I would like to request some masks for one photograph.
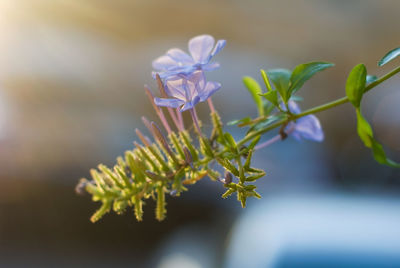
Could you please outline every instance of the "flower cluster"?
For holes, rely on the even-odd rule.
[[[158,73],[163,80],[178,75],[188,75],[197,70],[208,71],[214,70],[219,67],[219,63],[210,63],[211,59],[225,46],[226,42],[225,40],[219,40],[215,46],[214,45],[215,41],[213,37],[209,35],[200,35],[191,39],[188,46],[190,54],[189,55],[180,49],[174,48],[168,50],[166,54],[154,60],[152,64],[154,69],[156,70],[153,74]]]
[[[166,193],[174,197],[188,190],[186,186],[191,185],[206,177],[223,185],[225,191],[222,195],[223,199],[235,194],[244,208],[248,197],[262,198],[256,191],[255,181],[265,176],[266,172],[251,165],[254,152],[290,136],[298,140],[308,140],[320,142],[325,138],[319,120],[312,114],[350,101],[356,109],[358,133],[365,145],[372,149],[375,158],[379,163],[400,168],[399,164],[387,158],[382,146],[375,140],[371,127],[362,115],[360,106],[363,94],[372,88],[400,71],[400,67],[380,79],[368,82],[365,65],[359,64],[351,72],[346,85],[347,97],[303,112],[295,101],[300,99],[295,94],[307,80],[317,73],[334,65],[326,62],[312,62],[296,66],[293,70],[277,69],[261,72],[266,91],[252,78],[246,76],[243,80],[254,101],[259,115],[255,118],[248,117],[228,123],[247,128],[247,134],[240,140],[235,140],[230,133],[224,131],[222,122],[210,98],[222,86],[219,82],[206,81],[205,72],[218,68],[220,64],[210,61],[225,45],[226,41],[220,40],[215,43],[214,38],[208,35],[193,37],[189,42],[190,55],[179,49],[173,48],[153,62],[154,74],[161,96],[157,98],[147,85],[145,91],[163,127],[142,117],[143,123],[154,138],[146,137],[140,130],[136,129],[136,133],[141,143],[134,142],[134,148],[126,151],[123,157],[118,157],[115,165],[112,169],[102,165],[90,171],[92,180],[82,179],[76,189],[78,193],[88,192],[94,201],[102,202],[101,208],[90,218],[94,222],[111,210],[120,213],[133,206],[137,220],[142,220],[144,200],[151,199],[156,200],[156,219],[164,220],[166,211]],[[209,105],[212,129],[208,136],[202,129],[195,108],[197,103],[207,101]],[[190,128],[185,127],[182,115],[183,111],[190,111],[196,133],[191,133]],[[388,53],[381,61],[382,65],[400,55],[400,48]],[[266,141],[259,143],[263,134],[281,127],[277,135]],[[223,176],[219,173],[220,169],[224,170]],[[170,121],[174,123],[175,129],[170,125]],[[165,109],[168,113],[170,120],[166,116]]]
[[[190,55],[179,49],[175,48],[168,50],[166,54],[153,61],[153,67],[156,71],[152,73],[155,76],[159,75],[160,78],[164,80],[164,85],[167,96],[163,98],[155,98],[155,103],[159,106],[163,106],[173,108],[178,108],[182,111],[193,109],[198,102],[204,102],[221,87],[221,83],[206,81],[204,71],[210,71],[219,67],[219,63],[210,63],[211,59],[225,46],[226,40],[219,40],[216,45],[213,37],[209,35],[200,35],[189,40],[189,49]]]

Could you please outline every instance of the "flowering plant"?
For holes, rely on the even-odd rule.
[[[371,148],[374,158],[381,164],[397,168],[400,164],[388,159],[382,146],[374,137],[371,126],[363,116],[361,110],[361,102],[363,95],[400,71],[400,66],[380,78],[368,75],[366,68],[363,64],[356,65],[349,74],[346,84],[346,97],[301,112],[296,100],[300,98],[295,95],[313,75],[335,65],[325,62],[312,62],[296,66],[292,71],[284,69],[261,70],[261,74],[266,90],[262,90],[261,86],[251,77],[244,77],[243,83],[251,94],[258,111],[258,117],[254,118],[247,117],[227,123],[248,128],[246,135],[240,140],[235,140],[230,133],[224,131],[221,119],[210,97],[221,88],[221,83],[207,81],[205,72],[218,68],[219,64],[210,60],[226,45],[225,40],[220,40],[215,43],[214,38],[208,35],[193,37],[189,42],[190,55],[177,48],[171,49],[153,62],[153,76],[157,82],[161,97],[155,97],[149,87],[145,86],[145,91],[164,129],[142,117],[143,122],[153,137],[153,141],[136,128],[136,133],[142,144],[134,142],[135,148],[125,152],[124,157],[118,157],[116,165],[112,168],[101,165],[90,171],[92,180],[82,179],[76,187],[78,193],[89,192],[94,200],[103,203],[91,218],[94,223],[111,210],[121,214],[128,206],[133,206],[137,220],[142,220],[144,199],[153,198],[156,202],[156,219],[163,220],[166,214],[166,195],[179,196],[187,187],[206,177],[223,185],[227,189],[221,196],[226,198],[236,193],[238,201],[245,207],[247,198],[252,197],[260,198],[255,181],[265,176],[265,171],[251,166],[253,152],[290,136],[298,140],[305,139],[320,142],[325,138],[320,122],[313,114],[350,102],[355,108],[357,119],[357,132],[366,147]],[[196,112],[196,104],[207,101],[213,126],[211,133],[206,134]],[[388,52],[377,64],[381,66],[400,55],[400,47]],[[190,127],[185,127],[181,114],[188,111],[191,115],[195,132],[190,133]],[[260,144],[261,135],[280,127],[276,136]],[[225,170],[223,175],[211,163],[217,163]],[[175,126],[170,126],[165,114],[166,110]]]

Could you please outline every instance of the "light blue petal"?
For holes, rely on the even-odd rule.
[[[189,51],[191,55],[195,62],[204,64],[209,62],[210,54],[213,49],[214,43],[215,42],[213,37],[209,35],[201,35],[193,38],[189,41]]]
[[[220,64],[216,62],[212,63],[202,65],[202,70],[205,71],[211,71],[219,68],[220,66]]]
[[[297,114],[301,112],[301,110],[300,108],[295,101],[290,101],[288,102],[289,110],[292,112],[290,113]]]
[[[219,51],[223,49],[226,44],[226,40],[218,40],[216,45],[214,49],[211,53],[211,57],[214,57],[218,52],[219,54]]]
[[[166,71],[171,69],[177,66],[177,62],[170,57],[165,55],[155,59],[152,63],[152,67],[157,70],[162,71]]]
[[[168,56],[174,60],[179,64],[186,65],[190,65],[194,64],[194,62],[191,56],[190,56],[185,52],[183,50],[176,48],[174,48],[167,51],[167,56]]]
[[[201,99],[197,96],[195,96],[192,101],[188,102],[187,101],[183,107],[182,107],[180,111],[182,112],[188,110],[188,109],[192,109],[200,100]]]
[[[169,81],[168,80],[164,87],[168,96],[173,97],[179,99],[183,101],[186,101],[185,95],[183,89],[179,83],[179,81],[176,81],[176,83],[172,83]]]
[[[221,84],[217,82],[207,82],[205,87],[204,88],[201,92],[199,92],[200,101],[202,101],[202,102],[206,100],[213,94],[218,90],[221,88]]]
[[[162,106],[166,107],[177,108],[184,104],[184,101],[176,99],[172,99],[160,98],[156,97],[155,96],[154,101],[157,106]]]
[[[324,134],[321,126],[319,121],[317,117],[313,115],[309,115],[304,117],[297,120],[294,133],[298,133],[302,138],[315,141],[321,142],[324,138]]]
[[[200,94],[201,91],[205,88],[206,82],[205,76],[203,71],[196,71],[187,79],[193,84],[190,84],[191,88],[190,86],[192,96],[196,96]]]

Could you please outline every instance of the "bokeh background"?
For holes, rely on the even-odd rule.
[[[180,198],[168,198],[168,218],[160,224],[153,218],[154,204],[149,201],[145,208],[145,220],[138,224],[130,210],[123,216],[110,214],[94,225],[88,219],[99,205],[74,193],[75,184],[99,163],[113,164],[116,157],[132,146],[135,127],[144,128],[140,121],[142,115],[157,120],[143,92],[144,83],[156,88],[151,76],[151,61],[171,47],[186,49],[188,40],[193,36],[206,33],[227,41],[227,46],[216,58],[222,67],[208,76],[224,86],[213,99],[225,122],[248,115],[255,116],[256,110],[241,81],[243,75],[251,75],[261,81],[258,70],[278,67],[291,68],[300,63],[316,60],[336,62],[336,67],[316,75],[299,93],[306,99],[300,104],[303,109],[342,97],[347,74],[353,66],[361,62],[365,63],[370,74],[383,75],[399,62],[378,69],[376,62],[389,50],[399,46],[400,26],[400,2],[395,0],[326,0],[322,1],[252,0],[193,1],[113,0],[1,0],[0,5],[0,267],[237,267],[234,260],[259,259],[262,254],[255,251],[244,252],[244,248],[258,247],[259,243],[281,244],[282,237],[272,236],[261,237],[256,228],[275,230],[299,238],[292,243],[289,236],[284,244],[295,248],[315,236],[318,243],[329,246],[335,236],[322,236],[331,230],[345,241],[358,241],[353,249],[357,250],[369,243],[375,244],[372,253],[382,250],[378,245],[400,236],[394,223],[400,223],[396,215],[400,210],[400,172],[377,164],[359,140],[355,128],[355,115],[351,106],[347,105],[319,114],[327,139],[321,144],[288,140],[257,153],[257,165],[266,169],[268,175],[258,183],[263,200],[250,200],[248,209],[243,210],[234,197],[222,201],[223,186],[206,179],[194,186]],[[365,115],[373,125],[377,139],[388,149],[388,155],[400,161],[400,77],[395,77],[367,95],[363,102]],[[265,267],[291,267],[289,262],[299,254],[277,252],[282,261]],[[207,106],[200,105],[200,115],[207,124]],[[337,227],[336,223],[345,221],[353,215],[353,223]],[[364,222],[381,219],[363,231]],[[395,244],[383,254],[400,252]],[[289,222],[307,225],[306,230],[297,230],[298,226]],[[231,127],[238,138],[243,132]],[[371,233],[375,234],[365,241],[360,238]],[[247,263],[249,267],[263,267],[256,264]],[[245,233],[251,225],[253,233]]]

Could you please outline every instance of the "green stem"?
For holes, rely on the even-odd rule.
[[[348,97],[344,97],[334,101],[315,107],[298,114],[294,115],[289,120],[294,120],[303,117],[307,115],[314,114],[343,104],[349,102]],[[289,118],[285,118],[280,120],[266,127],[252,133],[246,136],[236,144],[239,146],[244,144],[249,141],[255,137],[264,133],[270,130],[278,127],[288,121]],[[365,87],[364,93],[369,91],[378,85],[400,72],[400,67],[398,67],[393,70]]]

